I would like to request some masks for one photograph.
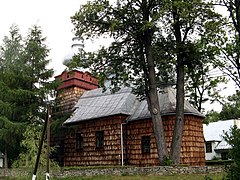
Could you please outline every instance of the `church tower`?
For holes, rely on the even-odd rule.
[[[86,91],[98,88],[98,79],[90,74],[89,72],[75,69],[76,70],[71,70],[70,72],[64,71],[59,75],[54,78],[60,82],[60,86],[57,88],[57,92],[56,103],[57,108],[55,113],[58,114],[62,114],[70,113],[72,112],[75,105],[82,94]],[[82,38],[74,37],[72,40],[72,44],[70,52],[64,57],[63,64],[66,65],[71,61],[74,55],[80,55],[83,51],[84,45],[83,40]]]
[[[69,71],[71,72],[64,71],[59,75],[55,77],[55,79],[60,81],[61,85],[57,88],[57,114],[62,113],[70,113],[72,112],[75,105],[82,94],[86,91],[98,88],[98,79],[90,74],[89,72],[84,72],[76,70]]]

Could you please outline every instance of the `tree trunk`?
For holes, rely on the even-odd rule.
[[[171,149],[171,158],[173,162],[173,164],[180,164],[180,160],[181,148],[183,132],[184,124],[184,58],[182,50],[183,44],[181,36],[181,29],[179,21],[179,19],[176,8],[173,7],[173,15],[174,23],[173,25],[177,48],[177,84],[176,105],[176,117],[174,127],[172,142]]]
[[[177,75],[177,85],[176,104],[176,117],[174,127],[172,142],[171,149],[171,158],[173,162],[173,164],[180,164],[180,160],[181,148],[183,132],[184,124],[184,68],[182,64],[182,60],[178,60]]]
[[[155,68],[153,59],[152,55],[151,38],[152,37],[147,36],[145,43],[146,57],[148,73],[147,74],[147,79],[149,80],[148,85],[148,90],[146,93],[149,110],[151,114],[155,139],[156,143],[157,149],[160,165],[164,165],[165,161],[165,160],[169,158],[168,153],[167,146],[166,144],[164,130],[161,116],[160,111],[160,105],[158,95],[156,79]]]

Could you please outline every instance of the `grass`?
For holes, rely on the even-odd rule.
[[[51,180],[137,180],[160,180],[158,179],[165,180],[203,180],[207,178],[205,177],[208,177],[213,180],[222,180],[224,174],[220,173],[221,174],[207,174],[209,175],[203,174],[187,174],[163,176],[154,176],[150,175],[142,176],[138,175],[130,176],[114,176],[110,175],[98,176],[94,176],[74,177],[58,178],[50,177]],[[20,177],[16,178],[6,177],[0,177],[0,180],[28,180],[32,178],[30,177]],[[43,180],[46,178],[43,176],[39,177],[37,177],[37,180]]]

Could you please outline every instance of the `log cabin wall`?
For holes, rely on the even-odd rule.
[[[152,166],[159,165],[157,152],[155,140],[152,125],[151,119],[147,119],[143,120],[140,120],[129,122],[127,126],[128,130],[128,163],[133,165],[142,166]],[[183,135],[183,139],[181,151],[181,164],[196,165],[205,165],[205,154],[204,145],[203,128],[202,124],[203,122],[203,118],[191,115],[185,115],[185,122]],[[172,116],[162,116],[168,150],[170,151],[175,116],[171,115]],[[144,153],[142,148],[142,137],[150,137],[150,152]]]
[[[64,160],[64,166],[81,166],[104,165],[121,165],[121,148],[120,135],[121,123],[125,122],[126,116],[121,115],[117,115],[119,116],[115,116],[98,119],[86,121],[81,122],[75,125],[75,131],[65,137]],[[103,138],[103,146],[98,148],[96,146],[96,132],[103,132],[104,137]],[[81,134],[83,143],[81,148],[77,148],[77,134]]]

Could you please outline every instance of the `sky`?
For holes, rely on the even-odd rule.
[[[81,4],[87,3],[87,0],[21,0],[2,0],[0,4],[0,43],[2,43],[2,39],[9,34],[9,30],[12,24],[18,25],[20,32],[23,37],[26,37],[28,31],[31,26],[36,25],[40,26],[43,32],[43,36],[47,38],[46,43],[50,50],[49,59],[51,60],[50,67],[54,69],[55,75],[59,75],[65,68],[65,67],[62,63],[64,59],[71,51],[72,39],[74,35],[72,31],[73,27],[70,18],[72,16],[77,12]],[[101,45],[108,43],[107,41],[101,39],[93,43],[89,43],[85,45],[85,50],[90,50],[97,49]],[[224,91],[229,95],[235,93],[234,87]]]
[[[12,24],[18,25],[20,32],[23,37],[26,37],[27,33],[32,26],[36,25],[40,26],[43,32],[43,36],[47,38],[46,43],[50,50],[49,59],[51,60],[50,67],[55,70],[55,75],[59,74],[63,71],[65,67],[62,63],[64,57],[68,54],[71,49],[72,41],[74,34],[72,32],[73,26],[71,22],[70,17],[79,9],[80,5],[87,2],[87,0],[3,0],[0,4],[0,43],[2,43],[3,38],[9,34],[9,31]]]

